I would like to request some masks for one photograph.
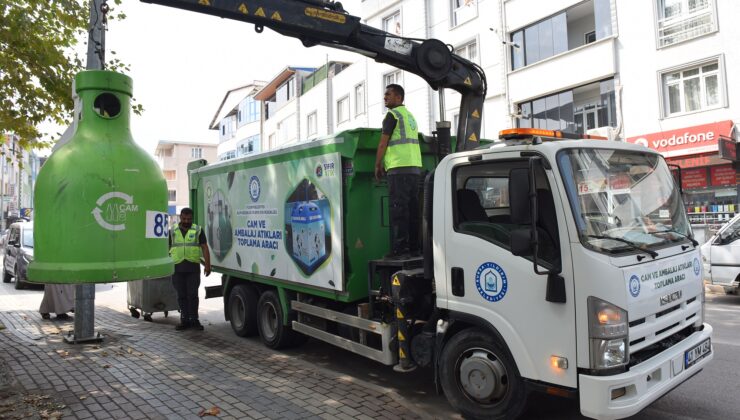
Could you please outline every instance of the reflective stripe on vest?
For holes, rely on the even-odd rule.
[[[386,171],[390,169],[401,167],[422,167],[421,155],[419,146],[417,124],[412,114],[403,105],[388,110],[398,122],[389,140],[388,146],[384,158],[384,164]]]
[[[172,230],[171,235],[172,241],[172,245],[170,250],[170,254],[175,264],[178,264],[186,260],[195,263],[199,264],[201,257],[201,248],[199,243],[199,239],[201,231],[201,227],[195,224],[192,225],[183,238],[182,232],[179,227],[179,224],[174,224]]]

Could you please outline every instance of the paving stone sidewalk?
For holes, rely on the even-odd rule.
[[[96,308],[96,329],[106,337],[102,343],[70,345],[63,342],[63,335],[73,328],[73,322],[45,321],[34,311],[0,312],[0,321],[5,327],[0,333],[0,358],[19,387],[29,393],[49,395],[63,405],[62,418],[94,419],[165,419],[198,418],[200,411],[219,407],[218,419],[303,419],[312,418],[335,419],[408,419],[427,417],[406,405],[391,391],[319,368],[247,341],[235,344],[201,331],[175,332],[171,326],[134,320],[123,313],[106,308]]]

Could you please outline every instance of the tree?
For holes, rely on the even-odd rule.
[[[79,49],[88,40],[89,0],[0,0],[0,132],[11,132],[19,136],[21,146],[26,149],[47,147],[52,143],[50,133],[39,132],[39,125],[48,122],[61,126],[70,125],[73,107],[71,87],[74,75],[85,68]],[[106,66],[111,69],[128,70],[127,66],[115,58]],[[123,14],[114,16],[109,11],[108,18],[125,18]],[[115,5],[122,0],[114,0]]]

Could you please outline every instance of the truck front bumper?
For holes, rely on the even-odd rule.
[[[626,373],[610,376],[595,376],[579,374],[580,409],[584,416],[601,419],[617,419],[632,416],[701,370],[713,358],[714,350],[688,368],[684,368],[684,358],[686,352],[711,337],[713,328],[705,322],[703,330],[698,331],[671,348],[633,367]],[[612,400],[612,390],[620,394],[622,387],[627,393]]]

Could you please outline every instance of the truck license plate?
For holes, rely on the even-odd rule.
[[[688,368],[693,365],[706,356],[711,352],[711,343],[709,338],[686,352],[684,358],[685,364],[685,368]]]

